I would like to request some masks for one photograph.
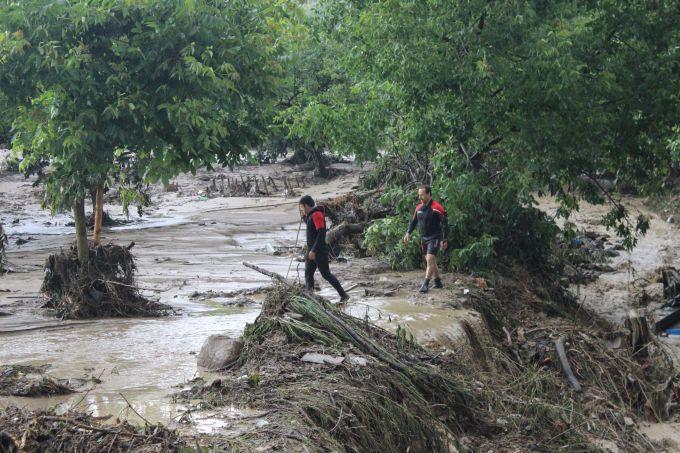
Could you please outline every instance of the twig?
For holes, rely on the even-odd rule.
[[[360,284],[355,284],[353,285],[345,291],[348,292],[349,292],[357,288],[358,287],[362,285]]]
[[[298,225],[298,228],[296,236],[295,244],[294,248],[297,247],[298,243],[299,236],[301,228],[302,223],[302,219],[300,219],[300,221]],[[294,254],[291,258],[285,278],[287,279],[292,265],[293,260],[295,256]]]
[[[334,427],[329,431],[330,433],[334,432],[337,427],[338,427],[343,415],[343,409],[341,406],[340,409],[339,417]]]
[[[144,421],[147,425],[151,425],[151,423],[138,412],[135,409],[122,393],[119,393],[119,394],[125,401],[131,410]]]
[[[91,387],[87,390],[83,396],[76,404],[71,407],[71,410],[75,409],[76,407],[82,403],[82,402],[88,395],[95,387],[96,387],[97,383],[96,380]],[[96,379],[97,379],[97,381],[101,382],[100,379],[103,374],[105,370],[103,368],[100,374]]]

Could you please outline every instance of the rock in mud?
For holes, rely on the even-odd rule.
[[[217,370],[223,368],[237,359],[244,344],[239,340],[230,338],[225,335],[218,335],[211,335],[205,342],[202,347],[197,359],[198,366],[210,370]]]
[[[338,365],[344,361],[344,357],[335,357],[330,355],[315,353],[306,353],[302,356],[301,360],[305,362],[320,364],[325,364]]]

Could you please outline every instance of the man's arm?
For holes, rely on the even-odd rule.
[[[420,206],[421,205],[418,205],[415,210],[411,221],[408,227],[406,234],[410,236],[413,232],[418,222],[417,217],[417,213]]]
[[[441,217],[441,225],[442,238],[446,243],[448,236],[449,232],[448,217],[447,213],[445,211],[444,213]]]
[[[446,245],[449,231],[448,218],[446,211],[442,205],[436,202],[433,204],[433,208],[439,217],[440,230],[442,241],[442,246],[443,244],[442,250],[446,249],[447,245]]]

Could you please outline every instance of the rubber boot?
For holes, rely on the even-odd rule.
[[[434,280],[434,288],[439,288],[439,289],[443,288],[443,285],[440,277],[436,277]]]
[[[424,279],[421,286],[419,290],[420,293],[427,293],[429,290],[429,279]]]

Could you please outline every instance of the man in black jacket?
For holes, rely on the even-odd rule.
[[[299,205],[300,213],[306,224],[307,244],[308,253],[305,259],[305,286],[307,290],[314,291],[314,275],[317,268],[318,268],[322,277],[326,280],[333,286],[340,296],[340,302],[345,302],[349,299],[349,295],[345,292],[337,278],[330,272],[329,263],[328,248],[325,241],[326,231],[325,211],[323,207],[316,206],[312,196],[306,195],[300,199]]]

